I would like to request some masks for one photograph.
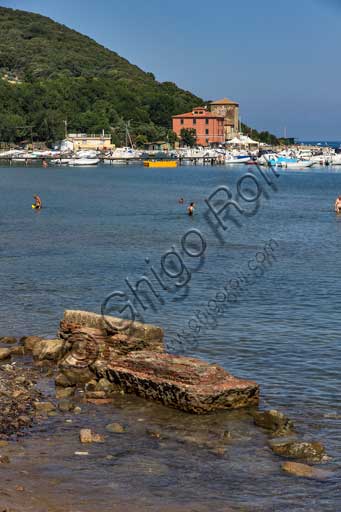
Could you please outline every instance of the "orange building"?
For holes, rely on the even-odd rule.
[[[207,107],[197,107],[192,110],[192,112],[172,116],[172,124],[173,130],[180,138],[182,129],[194,129],[196,133],[196,144],[198,145],[207,146],[212,143],[221,144],[225,142],[224,127],[224,116],[213,113],[207,110]]]

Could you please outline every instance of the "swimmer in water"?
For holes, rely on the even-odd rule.
[[[34,200],[35,198],[35,203],[34,205],[36,209],[41,209],[42,207],[42,203],[41,198],[37,195],[33,196]]]
[[[194,214],[195,204],[192,202],[191,202],[187,209],[187,212],[189,216],[192,216]]]
[[[184,198],[181,197],[178,201],[178,203],[182,205],[183,203],[184,205]]]
[[[341,213],[341,196],[338,196],[338,197],[335,202],[335,212],[337,213]]]

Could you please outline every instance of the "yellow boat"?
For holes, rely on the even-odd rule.
[[[145,167],[158,168],[172,168],[177,167],[177,161],[175,160],[165,161],[167,160],[161,161],[151,161],[147,160],[143,162]]]

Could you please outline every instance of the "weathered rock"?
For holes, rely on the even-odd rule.
[[[324,470],[304,464],[295,462],[285,461],[281,466],[284,471],[291,474],[296,476],[301,477],[320,480],[325,480],[329,478],[333,477],[333,473],[329,471]]]
[[[33,357],[39,360],[46,360],[57,361],[61,356],[63,349],[64,345],[64,341],[59,339],[55,339],[53,340],[42,340],[34,344],[32,351]]]
[[[59,374],[62,374],[66,380],[69,384],[69,386],[73,386],[79,384],[84,384],[90,381],[94,378],[94,374],[88,367],[88,366],[81,363],[72,353],[68,353],[64,358],[59,361]]]
[[[86,401],[88,403],[96,405],[105,405],[114,403],[112,398],[88,398],[87,396]]]
[[[34,406],[37,412],[40,413],[48,413],[55,410],[55,406],[53,403],[49,402],[34,402]]]
[[[113,433],[123,433],[125,432],[125,428],[119,423],[111,423],[106,426],[106,430]]]
[[[116,389],[114,385],[109,381],[105,378],[101,378],[96,384],[94,391],[102,391],[108,394],[112,393]]]
[[[10,462],[10,460],[8,456],[6,455],[0,455],[0,464],[9,464]]]
[[[287,435],[288,433],[292,432],[294,427],[293,422],[282,413],[278,411],[274,410],[267,410],[265,411],[258,411],[253,414],[255,424],[268,430],[272,431],[277,436]]]
[[[40,342],[43,338],[42,338],[38,336],[28,336],[20,339],[20,342],[24,345],[26,350],[28,351],[32,351],[36,343]]]
[[[326,457],[325,449],[322,443],[314,441],[313,442],[297,441],[285,441],[281,442],[277,441],[270,442],[271,449],[278,455],[285,457],[290,458],[300,459],[312,462],[319,462],[323,461]]]
[[[86,399],[105,399],[110,398],[106,395],[108,394],[104,391],[87,391],[85,394]]]
[[[19,346],[12,347],[11,350],[11,355],[25,356],[25,348],[21,345],[17,345]]]
[[[4,337],[0,337],[0,343],[7,344],[14,344],[18,341],[17,340],[15,337],[9,336],[2,336]]]
[[[69,380],[63,373],[59,372],[58,372],[55,377],[55,385],[58,387],[66,387],[66,388],[71,386],[71,384]]]
[[[80,430],[80,442],[84,444],[89,443],[95,443],[104,442],[104,436],[94,433],[93,433],[91,429],[86,429],[84,428]]]
[[[0,361],[3,361],[11,358],[11,349],[9,348],[0,348]]]
[[[175,407],[193,413],[206,413],[221,409],[232,409],[257,405],[259,400],[259,387],[255,382],[239,379],[231,375],[217,365],[212,365],[197,359],[183,357],[160,353],[143,351],[139,352],[133,352],[124,357],[109,361],[98,360],[92,367],[99,378],[105,378],[118,385],[127,392],[133,393],[148,399],[156,400],[168,406]]]
[[[59,401],[58,405],[58,409],[62,412],[66,412],[73,411],[75,406],[74,407],[74,403],[70,400],[66,399],[63,399]]]
[[[57,387],[56,390],[56,397],[57,399],[68,398],[74,395],[75,393],[75,388],[73,387]]]
[[[128,329],[123,332],[118,332],[115,326],[121,323],[121,319],[110,316],[104,316],[89,312],[82,311],[66,310],[64,313],[63,324],[61,324],[62,332],[64,324],[74,324],[80,326],[89,328],[100,329],[102,337],[105,334],[111,338],[108,343],[111,346],[115,345],[126,351],[131,344],[130,350],[142,349],[154,351],[163,351],[164,347],[163,338],[164,334],[162,328],[152,325],[135,322]],[[116,339],[111,336],[116,335]],[[126,340],[125,336],[129,336]]]

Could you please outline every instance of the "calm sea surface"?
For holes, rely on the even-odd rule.
[[[230,279],[247,270],[269,239],[277,240],[276,259],[252,285],[245,285],[238,302],[201,334],[197,344],[184,343],[185,353],[218,363],[236,375],[256,380],[261,386],[262,406],[279,409],[295,420],[301,437],[323,441],[332,460],[326,467],[336,476],[325,482],[297,479],[281,472],[279,459],[268,449],[266,433],[254,427],[248,413],[224,413],[202,418],[193,417],[130,397],[123,397],[117,408],[92,406],[71,425],[56,417],[40,428],[36,438],[27,439],[25,449],[30,455],[30,471],[40,482],[38,492],[46,485],[45,498],[52,510],[58,510],[56,503],[65,503],[74,511],[111,510],[112,503],[139,502],[142,510],[162,510],[161,506],[194,503],[219,511],[229,504],[234,510],[281,511],[341,511],[341,258],[341,218],[336,217],[333,208],[336,196],[341,193],[341,173],[335,168],[280,172],[276,192],[266,185],[256,213],[251,216],[234,215],[235,222],[227,221],[228,229],[217,234],[207,220],[204,199],[219,185],[228,185],[234,192],[236,182],[248,168],[202,167],[183,167],[176,169],[147,169],[130,166],[101,168],[0,168],[1,294],[0,331],[2,335],[55,335],[65,308],[99,311],[102,300],[114,290],[127,291],[125,277],[133,284],[144,274],[151,277],[151,264],[159,273],[161,256],[173,246],[180,248],[181,237],[191,228],[201,229],[207,243],[205,259],[182,257],[191,279],[187,287],[160,293],[163,301],[144,311],[144,320],[164,327],[169,348],[175,351],[174,338],[223,286]],[[93,447],[89,458],[78,459],[71,456],[77,448],[77,428],[85,424],[100,432],[109,421],[124,421],[128,433],[116,440]],[[210,444],[226,429],[232,433],[224,455],[217,455]],[[37,193],[41,196],[45,207],[40,213],[31,209],[32,196]],[[148,426],[164,433],[164,440],[159,443],[145,434]],[[195,217],[186,216],[186,206],[191,200],[197,204]],[[178,197],[185,197],[185,206],[178,205]],[[24,460],[14,457],[14,468]]]

